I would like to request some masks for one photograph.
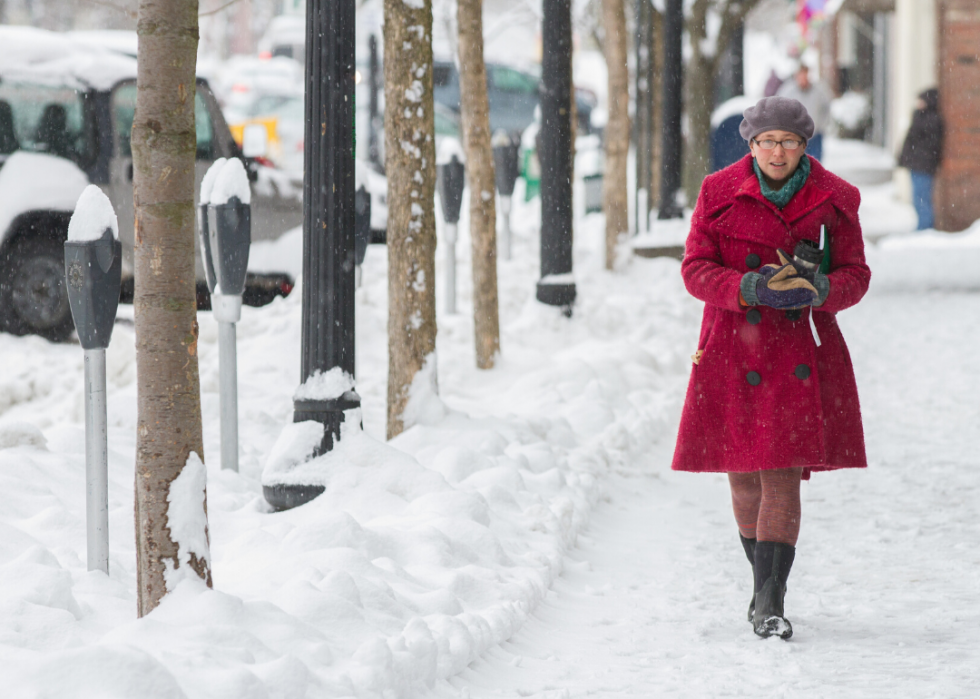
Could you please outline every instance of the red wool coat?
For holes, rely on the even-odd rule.
[[[672,465],[673,470],[740,472],[803,466],[805,479],[813,471],[867,466],[858,396],[851,361],[834,314],[857,303],[867,291],[871,274],[864,257],[863,238],[858,218],[859,190],[832,174],[811,157],[811,172],[806,183],[782,211],[763,197],[750,155],[705,179],[691,222],[681,271],[688,291],[705,303],[698,349],[704,351],[698,363],[693,365]],[[798,320],[789,319],[786,312],[763,306],[745,308],[739,304],[739,285],[743,274],[762,265],[778,262],[777,247],[791,254],[801,238],[819,242],[820,226],[824,224],[831,243],[830,292],[822,307],[804,309]],[[811,311],[822,343],[818,348],[812,334],[809,319]]]

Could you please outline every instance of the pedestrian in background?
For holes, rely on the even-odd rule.
[[[767,97],[775,96],[780,88],[783,84],[785,80],[781,79],[774,68],[773,68],[767,81],[764,87],[764,96]]]
[[[705,179],[693,215],[681,270],[687,290],[705,303],[700,336],[684,405],[672,466],[673,470],[728,473],[734,513],[744,551],[753,567],[754,591],[748,614],[757,636],[790,638],[793,629],[784,614],[784,596],[800,530],[800,484],[810,473],[867,466],[860,408],[852,366],[835,314],[857,303],[867,291],[871,274],[865,262],[862,230],[858,219],[859,191],[805,154],[815,125],[801,102],[778,96],[763,99],[744,111],[740,131],[752,153]],[[800,266],[786,259],[809,244],[816,269]]]
[[[805,107],[814,124],[814,133],[807,143],[807,153],[818,161],[822,160],[823,135],[830,122],[830,106],[833,96],[829,88],[821,82],[811,80],[808,66],[801,63],[797,69],[792,79],[786,80],[775,94],[779,96],[797,100]]]
[[[913,196],[913,204],[918,217],[918,231],[933,228],[934,224],[933,192],[935,174],[941,162],[944,130],[943,122],[939,109],[939,93],[935,87],[922,92],[919,97],[909,130],[904,141],[898,165],[909,169],[911,173]]]

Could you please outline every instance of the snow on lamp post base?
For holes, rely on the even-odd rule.
[[[118,238],[118,225],[114,211],[106,195],[96,186],[90,185],[83,192],[79,199],[70,223],[65,248],[65,269],[70,308],[84,355],[86,445],[86,514],[88,570],[100,570],[108,575],[108,474],[106,376],[105,351],[110,341],[120,294],[122,250]]]
[[[324,491],[324,486],[312,481],[306,475],[309,470],[297,466],[332,451],[348,428],[361,429],[360,398],[354,390],[353,378],[338,366],[325,373],[317,372],[299,387],[294,395],[294,422],[284,429],[267,461],[262,480],[264,498],[277,510],[290,509],[312,500]]]

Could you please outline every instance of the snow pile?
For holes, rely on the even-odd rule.
[[[246,171],[242,162],[237,158],[218,158],[209,168],[201,184],[200,201],[201,205],[209,204],[213,206],[225,205],[233,198],[237,197],[242,204],[250,204],[251,192]]]
[[[240,473],[219,470],[218,325],[210,313],[200,313],[199,354],[213,591],[192,580],[177,585],[152,614],[137,620],[133,490],[137,422],[134,329],[119,322],[107,351],[110,576],[86,571],[83,364],[80,348],[0,333],[0,482],[0,673],[8,696],[83,696],[218,699],[249,697],[418,697],[459,673],[514,634],[536,609],[552,615],[550,592],[558,574],[578,575],[589,565],[569,557],[598,503],[613,495],[656,492],[660,499],[638,502],[649,514],[646,538],[620,537],[621,560],[642,545],[700,526],[689,550],[677,558],[658,550],[630,600],[659,645],[635,660],[670,673],[672,694],[691,693],[691,676],[714,671],[703,648],[720,648],[715,604],[695,605],[723,588],[735,600],[734,570],[748,586],[748,569],[735,537],[722,476],[682,489],[664,475],[698,332],[701,305],[686,295],[676,260],[628,258],[612,274],[604,271],[604,222],[601,216],[579,217],[575,233],[575,280],[579,296],[571,319],[537,301],[540,199],[525,203],[520,181],[514,199],[514,260],[500,262],[501,353],[493,371],[475,370],[472,316],[440,314],[437,350],[412,389],[414,427],[385,443],[387,383],[387,260],[384,246],[370,246],[356,300],[357,391],[363,407],[348,412],[333,451],[309,461],[324,429],[317,423],[292,423],[301,334],[301,290],[262,309],[245,308],[238,329]],[[889,589],[861,606],[837,604],[856,588],[807,560],[838,565],[840,537],[824,537],[821,556],[798,561],[804,599],[840,628],[834,645],[878,661],[910,638],[926,661],[947,662],[937,641],[960,621],[930,616],[919,639],[902,618],[934,615],[904,588],[912,572],[893,566],[862,589]],[[942,392],[929,392],[925,370],[911,373],[921,410],[904,409],[880,477],[854,476],[852,488],[823,498],[858,512],[869,482],[895,476],[907,446],[900,433],[914,431],[925,410],[944,409]],[[800,669],[813,660],[806,645],[757,643],[744,621],[744,599],[738,595],[738,640],[723,647],[729,678],[753,663],[787,662],[799,682],[820,680]],[[975,414],[975,404],[961,403],[962,421],[951,419],[917,478],[891,486],[887,503],[933,487],[935,503],[949,503],[951,481],[952,469],[944,450]],[[194,460],[170,491],[181,555],[204,551],[200,533],[204,469]],[[862,540],[884,542],[882,526],[895,518],[888,535],[915,547],[915,536],[946,542],[959,524],[949,508],[936,506],[922,528],[902,510],[861,519]],[[262,472],[316,479],[326,492],[303,507],[274,514],[262,498]],[[956,344],[954,325],[936,341],[937,366],[957,368],[948,354]],[[462,268],[469,263],[468,206],[463,202],[457,251]],[[933,565],[929,600],[950,590],[948,579],[958,579],[957,600],[974,579],[959,574],[936,584]],[[472,307],[470,275],[460,275],[457,299],[461,310]],[[880,386],[907,391],[888,362],[882,362]],[[958,263],[975,242],[973,231],[945,253]],[[584,630],[595,639],[618,630],[602,620]],[[875,259],[869,250],[876,285],[893,262]],[[855,354],[855,364],[879,361],[872,348]],[[864,558],[854,578],[877,575]],[[444,270],[446,246],[439,246],[436,276]],[[953,306],[950,319],[968,318],[967,307]],[[838,511],[814,513],[834,526]],[[706,569],[725,549],[730,561]],[[623,667],[616,680],[630,682],[632,668]],[[900,327],[898,309],[883,328]],[[962,556],[949,559],[964,570],[971,560]],[[852,634],[852,614],[865,625]]]
[[[832,100],[830,108],[832,119],[845,129],[854,130],[866,123],[871,118],[871,106],[869,98],[863,93],[852,91],[848,91],[839,98]]]
[[[335,367],[326,372],[316,371],[294,393],[294,400],[332,400],[340,397],[346,392],[354,389],[354,378],[339,367]]]
[[[200,186],[199,201],[199,205],[208,205],[211,201],[211,196],[216,179],[223,169],[227,159],[225,158],[218,158],[212,164],[206,172]]]
[[[83,191],[79,198],[69,224],[67,235],[69,241],[80,242],[98,240],[102,238],[106,230],[111,230],[112,236],[118,240],[118,224],[116,215],[110,201],[103,191],[97,185],[88,185]]]
[[[191,568],[191,556],[209,563],[210,559],[207,533],[206,498],[206,469],[198,454],[191,452],[180,474],[171,482],[167,497],[168,505],[167,524],[172,541],[178,546],[177,561],[166,560],[165,580],[167,591],[173,591],[179,583],[185,580],[200,581],[199,575]]]
[[[745,110],[756,105],[759,99],[739,95],[728,100],[717,107],[713,112],[711,116],[711,128],[718,128],[724,121],[730,117],[743,114]]]
[[[385,443],[387,284],[385,248],[371,245],[364,266],[364,284],[357,292],[357,390],[363,409],[348,412],[333,452],[308,461],[324,429],[318,423],[292,423],[292,402],[299,370],[301,290],[262,309],[245,308],[238,327],[241,473],[220,471],[217,325],[211,314],[201,313],[199,344],[213,591],[192,580],[177,585],[154,612],[137,620],[132,484],[137,422],[134,333],[126,324],[117,324],[108,353],[110,576],[87,572],[85,562],[83,371],[79,348],[0,334],[0,362],[15,369],[0,376],[0,483],[10,502],[0,512],[0,673],[10,696],[62,694],[207,698],[276,696],[413,697],[441,678],[450,677],[514,633],[545,596],[601,493],[603,474],[643,460],[655,440],[672,438],[666,428],[696,335],[698,305],[684,294],[674,261],[638,260],[616,276],[603,271],[603,218],[592,216],[576,233],[576,273],[580,301],[571,320],[533,300],[538,269],[536,228],[540,202],[518,203],[514,219],[515,260],[500,265],[502,353],[494,371],[475,370],[471,317],[441,315],[438,348],[412,388],[412,429]],[[203,468],[191,462],[171,490],[181,558],[205,549],[190,536],[201,531]],[[273,514],[261,495],[263,471],[316,479],[325,494],[298,509]],[[347,389],[349,378],[321,375],[315,381],[317,397]],[[461,309],[471,304],[470,275],[461,276],[457,293]],[[459,236],[466,238],[468,209],[464,204]],[[461,265],[469,264],[466,240],[458,248]]]
[[[874,289],[883,291],[968,290],[980,290],[980,221],[965,231],[957,233],[926,231],[888,236],[866,250],[867,261],[873,272],[872,283]]]
[[[0,46],[4,47],[0,60],[0,72],[6,77],[69,87],[90,87],[101,90],[109,90],[122,80],[136,77],[136,61],[134,57],[126,56],[73,39],[70,35],[26,26],[0,26]]]

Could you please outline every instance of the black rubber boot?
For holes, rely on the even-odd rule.
[[[755,552],[757,540],[754,538],[748,539],[739,532],[739,536],[747,557],[752,566],[753,574],[753,582],[754,588],[751,597],[747,617],[749,623],[754,623],[755,595],[758,589],[755,585]]]
[[[789,639],[793,632],[791,624],[784,616],[784,601],[787,580],[795,557],[795,546],[782,543],[757,541],[755,548],[755,570],[756,590],[753,623],[755,633],[762,637],[778,636],[784,639]]]

